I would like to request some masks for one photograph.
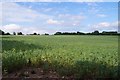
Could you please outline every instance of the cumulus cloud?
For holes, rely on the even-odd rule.
[[[51,24],[60,24],[61,22],[56,20],[50,19],[46,21],[48,22],[46,23]]]
[[[20,30],[20,26],[15,24],[11,24],[3,26],[4,29],[13,30]]]
[[[7,24],[9,25],[0,26],[0,30],[1,29],[6,32],[10,32],[12,34],[14,32],[23,32],[25,34],[37,33],[41,34],[48,33],[48,32],[49,31],[38,28],[34,27],[29,27],[31,26],[27,27],[21,26],[17,24]]]
[[[21,26],[20,26],[16,24],[7,24],[9,25],[0,26],[1,29],[6,32],[10,32],[11,33],[15,31],[19,32],[21,30]]]
[[[91,25],[93,30],[117,30],[118,28],[118,21],[116,21],[111,23],[109,22],[103,22],[93,25]]]
[[[108,16],[104,14],[97,14],[97,16],[103,18]]]

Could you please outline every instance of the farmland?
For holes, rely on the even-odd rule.
[[[56,71],[59,75],[64,76],[72,76],[80,78],[83,77],[108,77],[117,77],[118,65],[118,37],[116,36],[92,36],[94,35],[88,36],[89,35],[82,36],[78,35],[74,36],[68,36],[70,35],[64,36],[58,36],[51,35],[47,36],[2,36],[2,67],[3,75],[6,74],[6,75],[17,70],[19,70],[25,67],[41,67],[45,70],[51,69]]]

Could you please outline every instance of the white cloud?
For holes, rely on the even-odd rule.
[[[46,23],[51,24],[60,24],[60,22],[56,20],[50,19],[46,21],[48,22]]]
[[[15,24],[11,24],[3,26],[4,29],[13,30],[19,30],[20,28],[20,26]]]
[[[89,6],[95,6],[93,7],[98,6],[95,2],[92,3],[90,2],[85,3]]]
[[[0,29],[4,31],[5,32],[10,32],[12,34],[14,32],[21,32],[25,34],[39,33],[40,34],[49,33],[49,31],[38,28],[34,27],[29,27],[31,26],[27,27],[24,27],[17,24],[7,24],[9,25],[0,26]]]
[[[97,16],[103,18],[108,16],[104,14],[97,14]]]
[[[93,25],[91,25],[93,30],[117,30],[118,28],[118,21],[114,22],[111,22],[113,23],[107,22],[103,22]]]
[[[90,13],[94,14],[99,12],[100,10],[100,5],[99,7],[98,3],[94,2],[88,2],[85,4],[87,4],[89,8],[88,9],[88,13]]]
[[[55,19],[48,19],[46,22],[46,23],[54,26],[55,25],[62,27],[71,27],[80,26],[82,22],[86,17],[85,16],[77,15],[63,14],[59,14],[57,18],[54,16],[53,18]]]
[[[110,27],[110,23],[106,22],[102,22],[98,24],[97,23],[97,27]]]
[[[86,20],[86,16],[78,15],[64,14],[59,14],[58,17],[58,19],[63,20],[65,21],[60,25],[67,27],[69,27],[80,26],[82,22],[82,20],[83,22],[85,18]]]
[[[22,29],[21,28],[19,25],[15,24],[7,24],[9,25],[1,26],[0,27],[1,29],[6,32],[10,32],[11,33],[15,31],[18,32]]]
[[[44,20],[50,17],[50,16],[40,13],[36,12],[38,11],[31,10],[33,9],[23,7],[15,3],[3,3],[3,22],[9,22],[13,23],[14,22],[33,22],[39,19],[43,19]]]

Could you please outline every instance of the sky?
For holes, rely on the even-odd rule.
[[[59,2],[57,1],[62,2],[119,2],[119,0],[0,0],[0,1],[5,2]]]
[[[46,33],[53,34],[56,32],[60,31],[61,32],[78,32],[76,31],[85,32],[92,32],[95,30],[99,30],[100,32],[105,31],[117,31],[118,29],[118,2],[2,2],[0,6],[0,8],[2,12],[0,16],[0,20],[2,20],[2,25],[1,23],[0,29],[6,32],[11,32],[9,33],[18,32],[23,32],[24,34],[28,34],[36,32],[37,33],[42,34]]]

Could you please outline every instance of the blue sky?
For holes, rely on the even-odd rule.
[[[3,2],[59,2],[57,1],[62,2],[119,2],[119,0],[0,0]]]
[[[58,31],[65,32],[74,32],[78,31],[83,32],[91,32],[95,30],[104,31],[115,31],[117,30],[118,16],[118,3],[116,2],[8,2],[4,3],[0,3],[2,4],[2,19],[3,23],[1,27],[1,29],[7,32],[17,32],[21,31],[26,34],[28,33],[32,33],[36,32],[41,34],[46,33],[52,34]]]

